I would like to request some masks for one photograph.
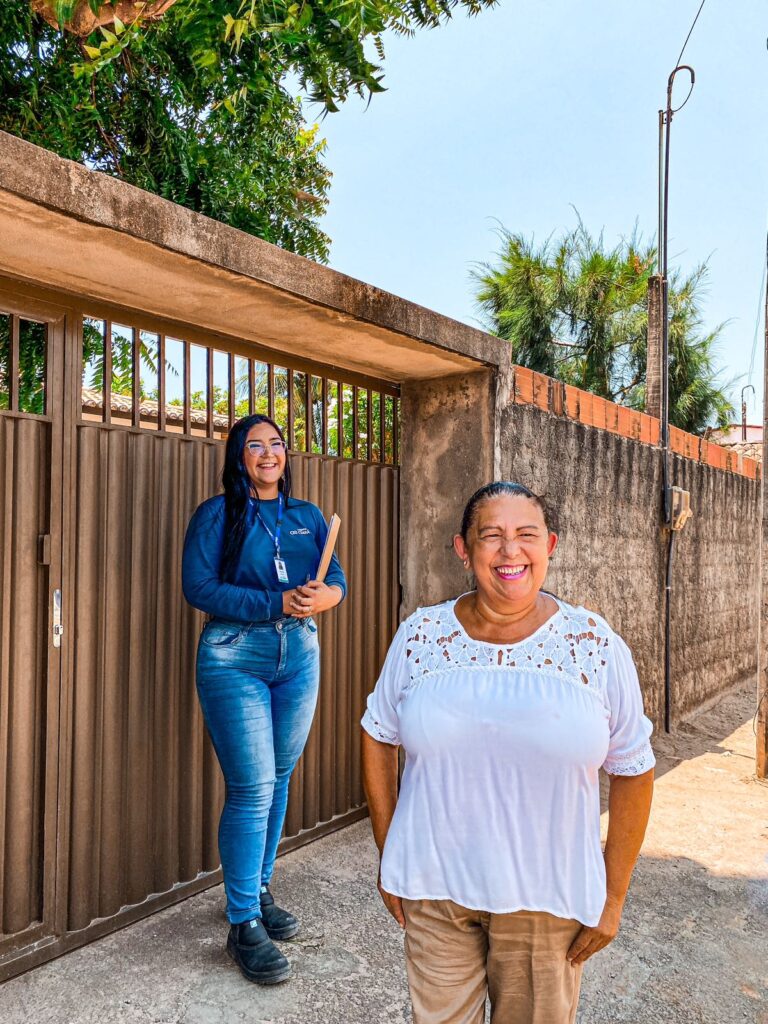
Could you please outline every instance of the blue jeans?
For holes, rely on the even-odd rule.
[[[290,776],[307,740],[316,704],[319,679],[319,649],[316,624],[310,619],[283,618],[275,623],[243,624],[218,620],[209,621],[201,634],[197,655],[197,688],[202,710],[226,782],[226,798],[219,825],[219,847],[227,901],[227,916],[233,925],[261,916],[259,894],[261,885],[270,882],[286,811]]]

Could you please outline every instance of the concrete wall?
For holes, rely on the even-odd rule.
[[[516,480],[543,494],[558,509],[562,540],[553,560],[548,586],[561,597],[597,610],[624,636],[634,653],[644,691],[648,714],[660,724],[664,708],[663,613],[666,539],[661,529],[661,450],[524,405],[510,405],[503,410],[498,427],[502,477]],[[759,482],[675,456],[673,460],[673,482],[690,491],[694,516],[677,537],[673,579],[672,628],[672,697],[673,721],[756,672],[757,624],[757,571],[759,536]]]
[[[735,474],[722,472],[679,458],[675,460],[675,483],[690,491],[692,507],[697,511],[678,539],[674,565],[672,641],[673,708],[681,715],[729,688],[738,680],[756,676],[759,608],[760,483]]]
[[[496,385],[492,371],[480,371],[474,374],[423,382],[404,383],[401,388],[401,415],[402,431],[400,479],[401,497],[400,562],[402,594],[401,615],[406,616],[417,607],[439,602],[471,588],[471,583],[452,547],[452,537],[458,532],[464,505],[470,494],[494,476]]]
[[[466,500],[475,489],[494,478],[513,479],[544,495],[559,513],[560,542],[546,585],[562,598],[598,611],[626,638],[636,660],[649,716],[660,726],[664,715],[664,597],[667,533],[661,529],[662,457],[656,446],[512,400],[516,393],[509,374],[482,373],[402,386],[403,441],[401,475],[401,615],[469,590],[473,584],[451,549]],[[690,491],[694,516],[676,537],[672,606],[672,722],[756,673],[758,613],[759,481],[674,455],[672,482]]]

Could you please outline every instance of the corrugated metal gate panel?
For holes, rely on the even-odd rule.
[[[0,940],[23,931],[43,917],[43,826],[47,623],[46,606],[46,569],[38,564],[38,537],[47,530],[49,492],[48,451],[50,424],[42,420],[0,414]]]
[[[397,505],[398,469],[391,467],[304,456],[292,456],[296,495],[320,505],[327,517],[335,510],[343,519],[337,552],[347,575],[351,599],[318,620],[322,662],[320,695],[316,716],[304,754],[292,779],[286,823],[286,837],[293,837],[365,803],[361,780],[359,745],[359,724],[366,696],[376,678],[396,627],[399,593],[397,569],[398,529]]]
[[[219,450],[209,443],[89,425],[78,427],[78,474],[77,559],[74,618],[76,652],[73,684],[72,793],[69,928],[83,928],[90,922],[218,866],[214,831],[223,788],[205,738],[194,689],[194,655],[202,617],[183,602],[179,572],[184,531],[189,517],[199,501],[216,490]]]
[[[194,688],[194,656],[202,617],[184,603],[180,585],[181,550],[186,523],[198,503],[217,491],[223,444],[90,424],[77,427],[77,526],[74,624],[75,654],[68,929],[77,929],[218,867],[217,827],[224,786],[201,720]],[[363,805],[358,736],[365,695],[374,681],[395,628],[399,595],[397,580],[397,468],[300,454],[292,457],[296,495],[316,502],[327,515],[336,510],[344,520],[339,550],[354,598],[320,620],[322,679],[318,711],[307,749],[292,782],[286,830],[291,845],[313,838],[317,826]]]

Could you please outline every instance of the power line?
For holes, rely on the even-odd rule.
[[[683,55],[700,15],[706,1],[707,0],[702,0],[701,4],[683,45],[675,66],[679,66]]]
[[[759,291],[758,303],[751,355],[748,377],[748,382],[751,383],[755,364],[759,333],[763,309],[763,298],[768,268],[768,251],[766,252],[766,258],[763,262],[761,281]]]

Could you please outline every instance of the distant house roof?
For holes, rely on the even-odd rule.
[[[727,446],[747,442],[761,444],[763,439],[763,425],[747,424],[746,429],[746,439],[742,434],[742,424],[731,424],[723,430],[714,430],[708,439],[723,446]]]
[[[100,390],[82,387],[82,408],[95,412],[101,410],[104,396]],[[112,393],[110,404],[112,412],[128,416],[132,415],[133,403],[132,396]],[[183,405],[167,403],[165,407],[166,421],[173,423],[183,423],[184,415]],[[157,419],[158,413],[158,401],[142,399],[140,403],[140,416],[152,419]],[[191,408],[190,413],[190,420],[193,425],[204,427],[207,423],[207,411]],[[229,416],[214,412],[213,421],[215,429],[227,430],[229,425]]]

